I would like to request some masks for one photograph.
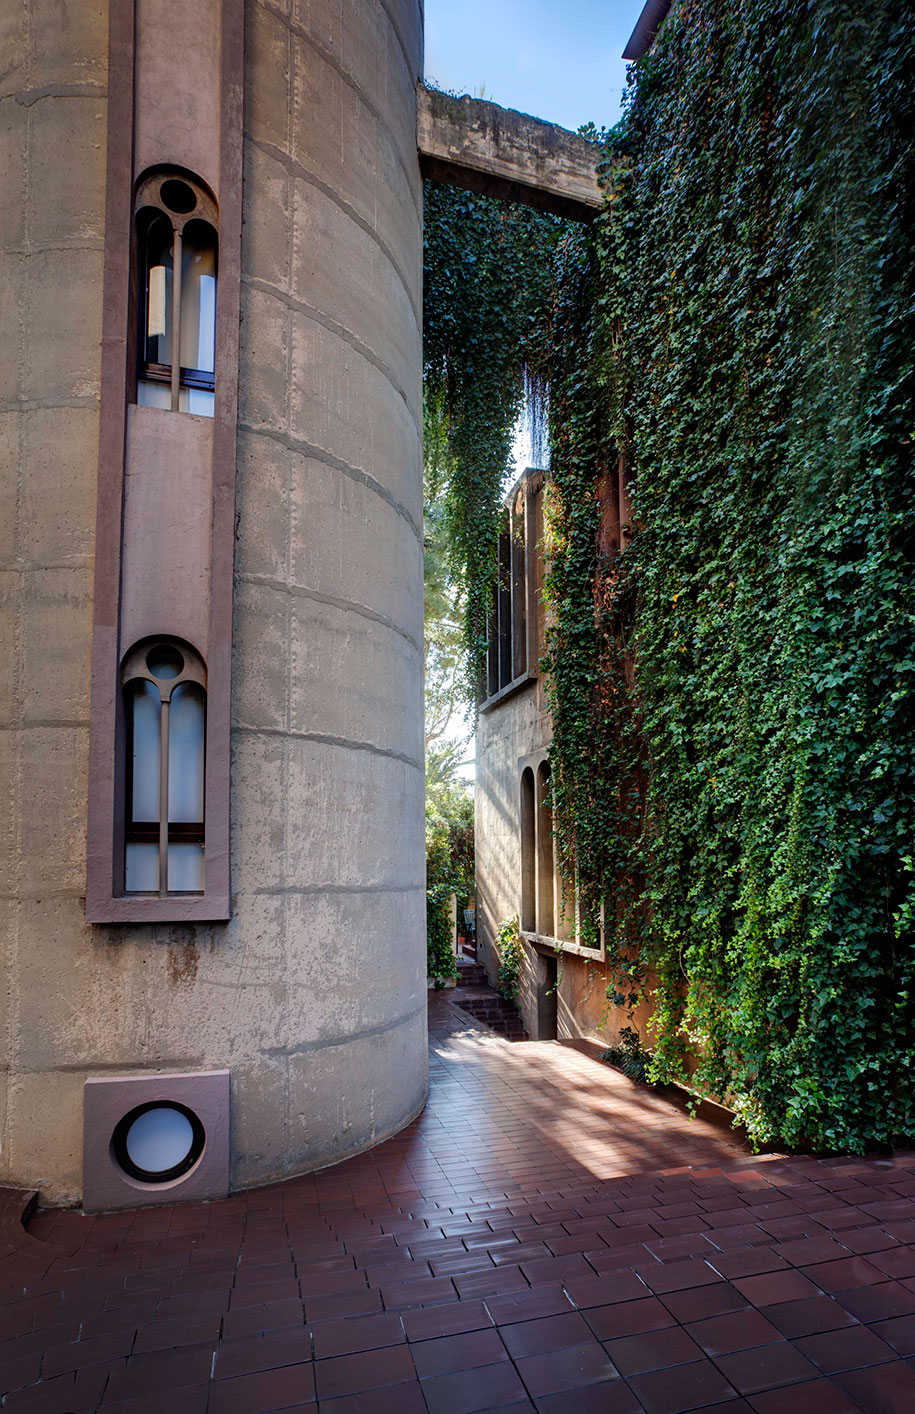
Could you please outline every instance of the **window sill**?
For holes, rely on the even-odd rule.
[[[569,940],[564,940],[533,932],[521,930],[521,936],[526,942],[539,949],[548,951],[552,953],[561,952],[599,962],[604,962],[606,958],[606,949],[602,943],[600,947],[594,948],[586,947],[579,943]]]
[[[86,917],[90,924],[130,924],[180,922],[226,922],[231,917],[228,896],[207,897],[199,894],[174,895],[165,897],[137,894],[87,900]]]
[[[497,692],[493,694],[480,703],[479,709],[482,713],[487,713],[521,690],[537,681],[537,674],[530,672],[525,672],[517,677]]]

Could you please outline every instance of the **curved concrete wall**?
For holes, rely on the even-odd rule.
[[[84,0],[61,9],[22,1],[1,20],[0,133],[5,193],[0,238],[4,353],[14,353],[0,391],[0,440],[4,655],[0,694],[4,820],[2,896],[8,942],[0,1008],[7,1096],[0,1104],[0,1176],[65,1202],[81,1195],[82,1085],[86,1076],[229,1067],[232,1086],[232,1180],[239,1186],[337,1161],[395,1132],[420,1109],[426,1091],[422,703],[422,605],[420,400],[421,190],[415,143],[415,81],[421,69],[421,12],[414,0],[293,3],[289,13],[248,0],[246,41],[245,166],[233,702],[232,921],[227,925],[88,927],[83,916],[88,694],[102,284],[107,26],[103,6]]]

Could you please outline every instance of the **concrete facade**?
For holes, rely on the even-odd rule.
[[[415,88],[422,66],[421,11],[415,2],[246,4],[244,184],[232,705],[231,920],[226,924],[87,925],[84,911],[90,655],[105,214],[107,6],[92,0],[62,6],[21,0],[0,17],[0,166],[5,196],[0,213],[0,552],[4,656],[0,679],[4,984],[0,992],[0,1181],[38,1187],[49,1202],[81,1198],[82,1087],[88,1077],[228,1068],[231,1080],[231,1184],[239,1187],[330,1163],[394,1133],[420,1109],[426,1093],[422,697],[421,413],[421,188],[415,136]]]

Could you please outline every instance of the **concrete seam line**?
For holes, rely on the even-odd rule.
[[[37,410],[72,409],[88,408],[97,411],[99,402],[98,393],[64,398],[34,399],[19,399],[5,403],[0,403],[0,413],[13,413]]]
[[[415,411],[411,406],[406,391],[397,381],[389,365],[355,334],[344,326],[309,303],[257,277],[243,276],[243,284],[275,299],[286,307],[311,319],[346,343],[358,354],[380,371],[392,388],[401,398],[407,407],[417,430],[421,431],[421,425]]]
[[[401,762],[420,771],[424,771],[424,763],[403,753],[369,743],[328,734],[272,728],[263,728],[237,723],[233,728],[233,734],[279,738],[285,740],[302,740],[349,750],[364,751]]]
[[[31,890],[23,888],[15,893],[11,893],[4,891],[0,892],[0,902],[16,903],[21,902],[40,902],[54,900],[68,900],[83,902],[85,898],[85,885],[68,888],[39,888]],[[0,1062],[0,1074],[5,1067]]]
[[[30,573],[50,571],[84,571],[92,567],[93,558],[90,554],[76,553],[72,557],[57,560],[53,559],[42,560],[19,557],[3,567],[5,573]]]
[[[121,1062],[114,1061],[110,1062],[87,1061],[79,1063],[70,1063],[54,1066],[52,1072],[64,1074],[84,1073],[88,1076],[111,1073],[122,1075],[157,1073],[167,1077],[170,1071],[204,1070],[215,1068],[206,1064],[205,1056],[170,1058],[166,1061],[161,1059],[151,1059],[145,1062],[134,1059]],[[163,1071],[167,1064],[169,1071]]]
[[[414,74],[406,43],[402,35],[398,21],[391,7],[386,0],[380,0],[382,10],[385,12],[402,53],[407,73],[414,82],[421,77],[421,74]],[[422,18],[422,4],[418,6]]]
[[[66,85],[50,84],[31,89],[25,89],[11,95],[18,105],[28,107],[47,97],[61,98],[82,97],[98,98],[107,96],[106,86],[99,82],[88,80],[80,83]]]
[[[250,584],[256,587],[263,587],[295,597],[299,597],[338,609],[343,612],[353,612],[394,632],[405,639],[417,652],[422,652],[422,646],[416,638],[392,619],[358,602],[313,590],[297,584],[288,584],[270,577],[238,573],[236,577],[237,582]]]
[[[378,124],[389,136],[397,156],[397,161],[406,179],[417,218],[421,220],[421,212],[417,207],[415,196],[411,187],[411,175],[407,170],[397,146],[396,135],[390,124],[368,95],[353,72],[345,67],[314,33],[301,25],[269,0],[262,0],[263,8],[280,20],[288,32],[307,43],[322,60],[335,71],[361,102]],[[405,64],[411,88],[415,90],[416,76],[412,74],[410,65],[407,60]]]
[[[405,273],[393,252],[375,228],[348,202],[337,192],[303,164],[274,144],[246,133],[246,141],[252,146],[283,165],[289,172],[312,185],[336,205],[350,219],[371,237],[396,272],[416,318],[417,330],[421,333],[421,319],[419,309],[414,299]]]
[[[104,252],[104,240],[100,237],[85,236],[77,238],[48,241],[36,241],[27,246],[11,246],[4,253],[10,256],[17,256],[27,260],[30,256],[48,253],[82,251],[91,251]]]
[[[89,720],[42,720],[23,719],[16,721],[0,723],[0,732],[19,732],[32,729],[49,730],[57,729],[76,730],[83,730],[89,727]],[[12,573],[28,573],[29,571],[18,570],[14,567]]]
[[[314,1042],[303,1042],[291,1047],[266,1048],[260,1054],[264,1056],[289,1056],[308,1053],[329,1048],[340,1047],[390,1031],[408,1023],[425,1012],[428,1004],[427,999],[423,998],[422,1002],[411,1011],[393,1020],[368,1029],[361,1032]]]
[[[425,881],[411,884],[369,884],[363,885],[343,884],[284,885],[256,887],[249,891],[251,896],[265,897],[276,896],[320,896],[328,894],[355,895],[370,894],[394,894],[420,892],[425,892]]]
[[[349,477],[356,482],[365,486],[393,508],[408,524],[419,542],[422,543],[421,531],[414,517],[384,486],[368,473],[355,468],[321,448],[304,440],[268,427],[258,427],[249,423],[239,422],[238,427],[249,434],[265,436],[290,450],[317,460]]]

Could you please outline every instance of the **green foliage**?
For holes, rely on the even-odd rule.
[[[442,498],[432,495],[428,474],[425,479],[423,522],[424,576],[424,653],[425,743],[427,752],[432,743],[439,742],[454,726],[454,719],[462,710],[461,682],[464,659],[460,587],[450,569],[445,532]],[[453,743],[456,753],[462,753],[466,742]]]
[[[600,1059],[614,1066],[633,1081],[648,1082],[650,1075],[649,1057],[642,1045],[638,1032],[630,1027],[623,1027],[620,1032],[620,1046],[609,1048],[600,1054]]]
[[[655,996],[653,1075],[682,1077],[687,1047],[701,1060],[692,1084],[729,1099],[756,1139],[855,1150],[915,1134],[911,989],[915,791],[913,740],[912,215],[912,103],[904,22],[890,3],[688,0],[673,13],[653,54],[636,68],[625,125],[607,149],[607,205],[565,300],[580,299],[592,318],[574,317],[564,344],[572,422],[553,458],[559,532],[551,590],[558,621],[551,649],[562,848],[610,899],[620,967]],[[638,533],[606,579],[593,540],[577,525],[604,465],[584,444],[602,409],[615,435],[597,442],[631,457]],[[587,786],[587,751],[619,799]],[[630,668],[606,687],[623,642]],[[611,707],[594,715],[605,690]]]
[[[473,796],[457,776],[454,752],[447,747],[426,752],[426,814],[425,818],[427,929],[427,976],[443,979],[455,976],[457,971],[452,945],[451,896],[457,895],[458,909],[463,907],[473,883],[474,856],[473,843]]]
[[[514,427],[528,389],[536,390],[545,354],[544,334],[550,295],[550,254],[564,223],[544,214],[427,180],[424,191],[425,221],[424,361],[424,416],[427,464],[431,495],[442,498],[451,572],[461,592],[466,663],[465,698],[474,702],[481,671],[496,559],[499,509],[511,457]]]
[[[517,1005],[519,998],[520,975],[523,962],[523,946],[520,933],[519,919],[516,915],[502,922],[496,937],[496,945],[500,961],[499,974],[499,988],[504,999]]]
[[[588,229],[560,230],[536,249],[542,276],[525,318],[539,324],[531,357],[549,393],[551,455],[547,538],[551,624],[547,653],[554,731],[551,755],[558,857],[567,876],[576,870],[588,927],[604,901],[612,1000],[653,1002],[651,1078],[686,1078],[686,1051],[699,1060],[690,1085],[730,1102],[755,1140],[853,1151],[915,1138],[915,1014],[912,1007],[915,903],[915,478],[912,467],[915,328],[913,98],[906,19],[892,0],[685,0],[672,10],[653,52],[634,67],[625,122],[606,139],[604,212]],[[429,385],[448,409],[449,498],[455,543],[466,558],[472,644],[478,645],[494,543],[500,459],[516,402],[498,354],[491,383],[473,379],[471,364],[485,365],[490,338],[518,337],[517,300],[503,269],[480,302],[460,252],[465,230],[457,193],[444,238],[426,237],[436,334]],[[633,538],[620,552],[600,524],[622,456],[633,481]],[[471,216],[467,256],[503,238],[497,217]],[[470,330],[476,337],[445,397],[449,359]],[[490,460],[461,449],[459,427],[493,450]]]

